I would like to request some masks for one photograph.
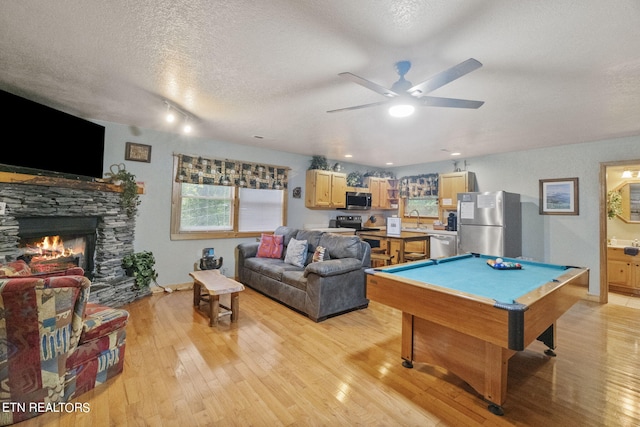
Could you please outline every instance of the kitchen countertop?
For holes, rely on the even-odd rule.
[[[356,230],[355,228],[335,227],[315,227],[313,228],[305,228],[305,230],[309,230],[325,232],[332,233],[351,233],[355,234]]]

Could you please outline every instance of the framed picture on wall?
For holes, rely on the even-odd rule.
[[[135,143],[131,142],[127,142],[125,152],[125,160],[137,161],[142,162],[146,162],[150,163],[151,157],[151,151],[152,147],[149,145]]]
[[[546,215],[579,215],[579,195],[578,178],[562,178],[560,179],[543,179],[539,180],[539,213]]]

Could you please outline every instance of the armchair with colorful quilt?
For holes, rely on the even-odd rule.
[[[128,311],[88,303],[91,281],[83,276],[81,267],[54,274],[41,274],[31,275],[28,265],[21,260],[4,265],[0,264],[0,425],[4,426],[22,421],[48,411],[56,411],[62,405],[114,377],[123,371]]]

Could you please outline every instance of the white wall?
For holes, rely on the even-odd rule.
[[[523,255],[540,261],[585,266],[591,269],[590,294],[599,294],[599,162],[640,159],[640,136],[605,141],[510,153],[467,159],[467,169],[476,173],[478,191],[504,190],[521,194],[523,205]],[[174,153],[180,153],[261,162],[290,167],[288,225],[301,228],[304,224],[327,224],[339,211],[308,210],[304,206],[305,173],[309,165],[310,157],[229,143],[212,141],[109,123],[98,122],[106,127],[105,172],[111,164],[125,163],[127,169],[146,185],[137,220],[135,247],[136,251],[151,250],[155,255],[160,284],[165,285],[189,282],[188,272],[192,270],[204,247],[215,247],[217,256],[224,256],[225,275],[233,275],[235,270],[234,255],[238,243],[255,239],[223,239],[170,241],[171,188]],[[550,216],[538,214],[538,179],[579,177],[580,216]],[[453,162],[439,162],[393,169],[398,177],[415,174],[453,171]],[[152,145],[151,163],[124,161],[126,141]],[[292,189],[299,186],[303,188],[303,197],[295,200],[291,195]],[[345,171],[374,169],[345,163]],[[457,167],[465,167],[461,159]]]

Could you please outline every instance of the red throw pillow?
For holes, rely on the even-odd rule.
[[[283,235],[274,235],[262,234],[257,254],[257,257],[270,258],[281,258],[283,250]]]

